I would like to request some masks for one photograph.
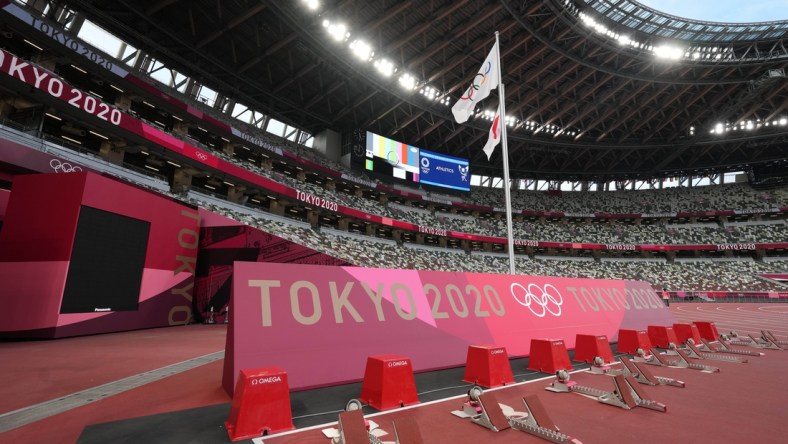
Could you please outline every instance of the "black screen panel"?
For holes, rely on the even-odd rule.
[[[137,311],[150,227],[149,222],[85,206],[81,206],[80,213],[60,313],[78,313],[112,311]]]

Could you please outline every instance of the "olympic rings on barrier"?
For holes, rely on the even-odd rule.
[[[58,159],[54,158],[50,160],[50,167],[56,172],[70,173],[71,172],[79,172],[83,171],[81,167],[76,165],[73,165],[67,162],[62,162]]]
[[[532,313],[538,317],[544,317],[548,312],[555,316],[560,316],[563,299],[560,293],[552,284],[546,284],[542,287],[534,283],[528,284],[527,288],[516,282],[511,284],[510,291],[515,300],[520,304],[528,308]],[[521,289],[524,294],[520,295],[515,294],[515,287]]]

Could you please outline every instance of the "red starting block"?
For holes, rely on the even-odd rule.
[[[236,386],[229,417],[225,424],[229,436],[232,441],[244,440],[270,434],[294,429],[290,404],[289,391],[286,372],[279,368],[273,368],[250,369],[241,370]]]
[[[715,326],[714,322],[702,321],[694,321],[693,323],[697,326],[700,336],[704,339],[711,341],[715,341],[719,340],[720,336]]]
[[[663,348],[669,348],[669,344],[672,343],[678,345],[678,339],[672,327],[666,326],[650,326],[648,328],[648,336],[653,346]]]
[[[698,329],[696,325],[692,324],[674,323],[673,328],[678,340],[680,344],[686,343],[688,339],[692,339],[695,345],[699,345],[701,342],[701,337]]]
[[[419,403],[417,395],[414,377],[410,358],[398,355],[377,355],[368,357],[362,387],[360,400],[379,410],[386,410]]]
[[[478,346],[472,345],[468,347],[465,371],[463,381],[470,383],[474,383],[484,387],[494,387],[514,383],[513,375],[505,347],[489,346]]]
[[[615,361],[608,339],[606,335],[594,335],[576,334],[574,361],[578,362],[593,363],[595,357],[602,357],[604,364],[609,364]]]
[[[569,357],[564,341],[559,339],[531,339],[530,352],[528,369],[535,370],[552,374],[560,370],[571,370],[572,366]]]
[[[634,355],[637,354],[637,350],[641,349],[645,351],[651,350],[653,347],[646,330],[631,330],[619,329],[617,349],[619,353],[626,353]]]

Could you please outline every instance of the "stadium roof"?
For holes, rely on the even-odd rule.
[[[361,128],[420,147],[471,159],[474,174],[501,176],[500,148],[489,162],[481,150],[487,138],[490,122],[483,111],[495,109],[497,98],[489,98],[466,124],[455,124],[450,109],[476,73],[493,44],[495,30],[500,34],[507,114],[512,120],[508,133],[512,177],[563,178],[642,178],[719,170],[739,170],[751,163],[783,162],[788,159],[788,79],[785,74],[788,63],[788,21],[729,25],[670,16],[630,0],[562,0],[514,1],[442,0],[321,1],[315,11],[305,1],[215,0],[78,0],[65,2],[89,18],[162,62],[253,108],[315,134],[326,128],[340,131]],[[411,91],[402,87],[399,77],[409,73],[418,84]],[[398,71],[386,77],[379,71],[388,61]],[[328,30],[338,32],[339,40],[332,39]],[[365,61],[354,56],[366,50]]]

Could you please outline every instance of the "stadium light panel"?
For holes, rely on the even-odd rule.
[[[779,120],[779,125],[784,126],[787,124],[788,124],[788,119],[784,117]]]
[[[350,44],[350,48],[356,57],[357,57],[361,60],[366,61],[370,60],[374,53],[370,45],[363,41],[359,39],[360,40],[355,40]]]
[[[679,60],[683,54],[683,50],[677,47],[670,45],[663,45],[654,48],[653,51],[655,55],[659,58],[664,58],[670,60]]]
[[[411,75],[407,73],[403,73],[400,77],[398,81],[402,87],[408,90],[412,90],[416,88],[416,79]]]
[[[631,43],[631,38],[625,35],[622,35],[618,37],[618,41],[623,47],[623,45],[627,45]]]
[[[387,77],[391,76],[396,70],[395,69],[393,63],[386,59],[375,60],[374,65],[379,72],[383,75]]]
[[[311,10],[316,10],[319,8],[320,4],[318,0],[303,0],[303,3]]]
[[[350,35],[345,25],[340,23],[338,24],[334,24],[327,20],[323,20],[323,25],[334,40],[338,41],[342,41],[347,39]]]

